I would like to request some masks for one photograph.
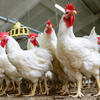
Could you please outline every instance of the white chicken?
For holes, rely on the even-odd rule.
[[[4,70],[0,65],[0,91],[5,91],[6,91],[6,87],[5,90],[3,90],[2,86],[3,88],[3,79],[5,79],[5,75]],[[1,59],[1,55],[0,57]],[[2,95],[1,93],[0,95]],[[0,51],[0,53],[1,53],[1,52]],[[7,83],[7,82],[6,81],[6,83]]]
[[[98,37],[97,39],[98,36],[96,32],[95,31],[95,27],[93,27],[89,35],[90,36],[83,36],[83,38],[85,38],[91,41],[92,42],[94,43],[92,44],[97,43],[98,43]],[[91,76],[91,75],[87,77],[88,79],[89,80],[85,82],[88,83],[88,88],[90,88],[90,84],[91,80],[90,81]],[[98,45],[98,47],[99,47],[99,46]],[[98,52],[98,49],[97,50]]]
[[[75,20],[75,14],[77,14],[77,11],[76,11],[74,6],[73,5],[68,3],[66,6],[65,10],[65,14],[62,17],[59,24],[58,36],[57,47],[56,51],[57,57],[62,64],[64,65],[63,70],[64,68],[65,73],[70,74],[68,75],[73,76],[73,78],[77,80],[78,86],[78,90],[76,95],[72,97],[80,97],[84,96],[81,91],[82,75],[82,73],[86,75],[86,76],[90,76],[90,75],[95,77],[96,79],[99,90],[99,92],[94,96],[96,96],[100,95],[100,85],[99,76],[100,60],[100,54],[98,52],[98,46],[97,42],[95,43],[94,43],[87,39],[82,37],[75,37],[74,33],[73,32],[73,24]]]
[[[34,33],[30,33],[28,36],[29,40],[28,38],[27,48],[28,50],[33,49],[39,45],[37,39],[35,39],[39,36],[38,35]],[[39,83],[40,89],[40,93],[39,94],[47,94],[48,95],[49,94],[49,90],[47,84],[46,76],[45,75],[49,72],[46,72],[44,76],[43,76],[45,88],[45,92],[44,93],[42,92],[42,88],[41,81]]]
[[[52,57],[48,51],[44,49],[40,48],[36,48],[31,50],[22,50],[19,45],[15,39],[7,35],[4,34],[0,37],[2,38],[1,41],[1,46],[6,46],[6,49],[8,54],[7,54],[9,59],[13,65],[15,65],[18,71],[21,75],[23,78],[31,80],[34,85],[32,90],[29,95],[25,95],[28,96],[33,96],[35,95],[35,91],[37,86],[37,81],[38,83],[39,78],[41,78],[45,73],[46,72],[50,69],[51,61],[52,61]]]
[[[48,20],[46,26],[45,30],[44,28],[44,33],[43,34],[39,34],[39,36],[38,37],[33,34],[31,34],[28,36],[30,39],[30,43],[29,41],[27,46],[29,49],[32,48],[30,49],[34,48],[35,44],[37,44],[37,42],[35,38],[37,37],[37,39],[39,42],[40,47],[47,49],[52,55],[53,57],[53,61],[52,66],[53,64],[53,69],[51,70],[53,73],[52,72],[53,76],[54,79],[52,80],[56,81],[57,84],[59,79],[62,83],[63,85],[61,92],[64,93],[62,94],[68,93],[68,88],[66,84],[64,83],[68,83],[68,80],[64,72],[65,71],[63,71],[61,66],[62,66],[58,60],[57,61],[56,55],[56,51],[57,41],[57,37],[54,29],[53,28],[54,25]],[[33,40],[33,42],[36,41],[35,43],[32,43]],[[56,87],[57,87],[57,86],[55,83]]]
[[[89,35],[90,36],[82,36],[85,38],[93,42],[94,43],[98,42],[98,37],[97,39],[98,36],[96,32],[95,31],[95,27],[93,27]]]
[[[6,91],[8,88],[10,84],[10,80],[12,80],[14,82],[15,81],[18,85],[18,94],[15,95],[17,96],[21,94],[20,83],[20,79],[21,79],[20,75],[17,70],[15,66],[11,64],[9,60],[8,59],[5,49],[3,45],[1,45],[0,48],[0,68],[3,70],[1,70],[5,76],[3,76],[6,81],[6,87],[3,91],[1,95],[3,95],[7,92]],[[1,32],[0,35],[5,34],[5,32]],[[5,44],[5,42],[1,41],[1,44]]]
[[[99,50],[100,53],[100,36],[96,34],[98,33],[95,32],[95,27],[93,27],[91,31],[89,36],[84,36],[84,38],[86,38],[92,42],[94,43],[92,44],[98,43],[98,47],[97,52]]]
[[[33,49],[38,46],[38,42],[36,38],[39,36],[36,34],[35,33],[30,33],[28,36],[29,39],[28,39],[27,48],[28,50]],[[45,73],[45,75],[43,76],[43,79],[44,79],[44,85],[45,85],[45,92],[43,93],[42,89],[41,80],[40,79],[39,86],[40,86],[40,93],[39,94],[47,94],[48,95],[49,94],[49,89],[48,89],[47,80],[46,80],[46,76],[48,74],[48,71]],[[51,68],[52,69],[52,68]],[[50,75],[50,74],[49,74]],[[51,77],[51,76],[50,76]]]
[[[37,39],[38,35],[34,33],[30,33],[28,36],[29,40],[28,38],[27,47],[28,50],[33,49],[38,46],[39,43],[38,43]]]

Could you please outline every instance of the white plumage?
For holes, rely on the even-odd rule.
[[[57,56],[61,63],[63,63],[64,67],[63,68],[66,73],[72,76],[73,76],[73,78],[77,80],[78,84],[78,90],[77,95],[74,96],[77,97],[81,97],[84,95],[81,92],[81,85],[82,77],[82,73],[86,75],[86,76],[90,75],[88,76],[92,75],[96,78],[99,89],[99,91],[97,95],[96,96],[100,94],[100,90],[99,75],[100,59],[100,54],[98,52],[98,45],[95,41],[95,43],[90,40],[87,39],[82,37],[83,38],[79,37],[75,37],[74,33],[73,32],[73,26],[69,23],[73,23],[74,19],[73,15],[71,18],[70,13],[74,14],[73,13],[75,12],[75,8],[73,11],[71,8],[72,12],[68,12],[66,9],[66,14],[62,16],[59,26],[58,35],[57,47],[56,52],[57,52]],[[68,6],[70,5],[71,7],[71,4],[68,4]],[[68,8],[67,6],[66,8]]]
[[[60,63],[56,57],[56,53],[57,43],[57,38],[54,28],[53,30],[53,26],[51,22],[49,20],[46,25],[46,28],[44,30],[44,34],[40,34],[38,38],[37,38],[39,42],[40,46],[41,47],[46,49],[50,51],[49,52],[53,55],[53,64],[52,62],[53,68],[52,70],[53,74],[53,80],[57,83],[55,84],[59,84],[58,80],[59,81],[61,81],[63,86],[61,92],[63,92],[63,94],[68,93],[68,84],[67,85],[64,83],[68,83],[68,78],[67,75],[66,76],[62,68],[63,65]]]
[[[39,41],[40,47],[44,48],[48,50],[53,54],[51,55],[55,55],[55,51],[57,43],[57,38],[55,32],[55,31],[52,27],[52,33],[51,34],[47,34],[45,31],[46,29],[45,27],[44,33],[40,34],[38,38],[36,39]]]
[[[5,79],[7,83],[6,82],[6,87],[3,92],[2,95],[5,94],[5,93],[9,86],[10,82],[10,80],[17,82],[21,80],[18,79],[20,79],[20,75],[17,70],[15,66],[11,64],[9,60],[8,59],[5,49],[6,48],[2,48],[0,45],[0,77]]]
[[[5,40],[6,37],[8,40],[6,44],[7,48],[8,55],[9,59],[13,65],[15,65],[18,71],[21,75],[23,78],[31,80],[34,83],[36,83],[34,88],[31,94],[32,95],[30,96],[35,95],[35,90],[37,85],[38,79],[42,77],[44,74],[44,73],[48,71],[50,67],[52,59],[52,57],[47,50],[45,50],[41,48],[37,48],[30,50],[22,50],[19,45],[16,41],[16,40],[9,36],[5,36],[3,39]]]

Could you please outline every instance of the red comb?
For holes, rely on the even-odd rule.
[[[66,4],[66,7],[64,8],[66,12],[67,8],[69,10],[75,10],[75,6],[74,6],[70,3]]]
[[[1,32],[0,34],[0,38],[1,38],[5,35],[9,36],[9,33],[7,32]]]
[[[38,37],[38,35],[34,33],[30,33],[28,36],[30,39],[31,36]]]
[[[49,27],[51,24],[53,28],[54,26],[50,21],[49,19],[46,24],[48,24]]]

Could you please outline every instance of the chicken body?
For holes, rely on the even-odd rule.
[[[5,78],[5,72],[4,74],[5,71],[3,65],[5,64],[1,61],[4,61],[5,56],[4,58],[5,50],[6,49],[3,49],[0,45],[0,75],[1,85],[2,83],[2,79]]]
[[[36,84],[34,84],[34,88],[29,96],[31,96],[35,95],[35,90],[37,85],[38,79],[42,77],[43,76],[45,72],[47,72],[50,68],[52,57],[47,50],[45,50],[41,48],[37,48],[30,50],[22,50],[17,42],[12,37],[8,36],[7,35],[8,41],[6,45],[7,45],[7,50],[9,59],[13,65],[15,65],[17,69],[23,78],[31,80],[31,81]]]
[[[73,32],[73,26],[69,24],[70,26],[69,28],[68,23],[70,23],[71,20],[70,20],[70,14],[69,16],[67,15],[69,12],[67,14],[67,11],[65,16],[62,16],[59,26],[58,37],[56,53],[57,53],[57,57],[62,64],[64,65],[63,70],[64,68],[65,73],[69,74],[69,76],[73,76],[74,79],[77,80],[78,84],[78,88],[77,95],[73,96],[74,97],[81,97],[84,95],[81,92],[82,73],[86,75],[87,77],[88,75],[91,76],[91,75],[94,76],[96,78],[99,89],[99,91],[97,95],[96,96],[100,94],[100,88],[99,75],[100,59],[100,54],[98,52],[98,44],[96,43],[94,43],[87,39],[86,38],[76,37],[75,36]],[[63,20],[65,19],[63,18],[69,18],[69,20],[66,19],[65,20],[65,21]],[[67,20],[67,25],[66,22],[65,22]],[[72,18],[74,18],[73,16]]]
[[[3,96],[6,92],[6,91],[8,88],[10,84],[10,80],[14,81],[18,83],[20,80],[20,75],[17,71],[16,67],[12,65],[8,59],[7,55],[5,51],[5,48],[2,48],[0,45],[0,68],[3,70],[1,70],[3,78],[4,79],[6,80],[6,87],[2,93]]]
[[[52,27],[52,33],[51,34],[47,34],[45,31],[46,30],[45,28],[44,32],[45,33],[41,34],[40,35],[37,39],[39,40],[40,47],[44,48],[50,51],[52,55],[55,55],[55,51],[57,44],[57,38],[55,32],[55,31]]]
[[[60,86],[58,86],[59,80],[62,84],[62,90],[61,91],[63,95],[67,93],[68,93],[68,84],[67,85],[64,83],[68,83],[68,77],[67,76],[64,72],[62,68],[63,65],[60,63],[56,56],[57,41],[57,37],[55,31],[52,26],[52,24],[53,23],[49,22],[50,24],[47,23],[46,28],[44,30],[44,34],[42,34],[37,38],[39,41],[40,47],[47,49],[53,56],[53,63],[52,61],[53,69],[52,67],[53,77],[54,79],[52,80],[56,81],[53,83],[56,83],[56,88]],[[51,33],[47,31],[49,30],[51,29]]]
[[[41,83],[41,79],[39,82],[40,89],[40,93],[38,94],[47,94],[48,96],[49,92],[49,91],[47,83],[47,78],[46,80],[48,74],[48,77],[53,77],[52,76],[52,73],[50,71],[46,71],[48,72],[45,72],[45,74],[42,79],[44,79],[45,92],[44,93],[42,87]],[[30,35],[34,34],[32,35],[34,36],[31,36],[28,40],[27,45],[27,50],[31,50],[32,49],[37,48],[38,43],[37,45],[34,45],[34,43],[36,41],[37,41],[35,36],[34,35],[35,33],[31,33]],[[32,43],[31,41],[32,39],[33,41]],[[50,70],[52,69],[51,67]],[[33,39],[31,38],[33,37]],[[35,40],[35,41],[33,40],[36,39]],[[51,74],[49,74],[50,72]],[[51,65],[50,64],[50,66],[51,66]],[[51,76],[49,76],[49,75],[50,75]]]

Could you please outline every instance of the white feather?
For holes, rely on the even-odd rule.
[[[48,51],[44,49],[40,48],[36,48],[29,50],[22,50],[17,42],[11,37],[7,36],[9,40],[8,41],[7,46],[8,56],[11,62],[14,64],[21,75],[22,77],[30,80],[33,82],[39,81],[38,80],[38,78],[42,77],[46,71],[48,71],[50,67],[52,59],[52,57]],[[13,48],[12,46],[13,44]]]
[[[0,73],[2,73],[1,77],[2,75],[4,77],[5,76],[6,78],[7,75],[8,78],[13,80],[16,81],[20,78],[20,75],[17,71],[16,67],[12,65],[8,59],[6,52],[5,53],[5,48],[2,48],[0,45],[0,69],[1,67]],[[5,75],[6,73],[6,76]]]
[[[66,24],[63,20],[63,16],[64,17],[63,15],[59,25],[58,36],[57,47],[56,51],[57,55],[57,57],[59,60],[64,66],[63,68],[67,75],[68,73],[70,77],[72,75],[78,82],[81,78],[82,80],[82,76],[81,72],[88,76],[89,75],[94,75],[94,76],[99,74],[100,60],[100,54],[98,52],[98,46],[97,42],[92,41],[90,40],[93,40],[92,36],[94,37],[93,35],[91,36],[90,34],[90,36],[92,39],[89,40],[89,39],[81,37],[75,37],[74,33],[73,32],[73,26],[72,26],[68,28],[67,29]]]

